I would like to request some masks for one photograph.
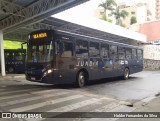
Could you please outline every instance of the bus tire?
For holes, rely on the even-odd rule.
[[[8,73],[14,73],[14,68],[13,67],[9,67],[8,69]]]
[[[129,68],[125,68],[124,71],[123,79],[126,80],[129,78]]]
[[[86,75],[83,71],[79,71],[81,72],[78,72],[76,82],[76,86],[80,88],[84,86],[85,86],[86,82],[86,78],[87,80]]]

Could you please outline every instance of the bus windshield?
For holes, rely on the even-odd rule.
[[[28,45],[28,55],[27,60],[28,62],[39,63],[49,62],[53,60],[53,47],[52,40],[50,43],[46,43],[40,44],[36,43],[32,43]]]

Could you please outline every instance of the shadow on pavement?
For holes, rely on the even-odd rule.
[[[20,89],[18,90],[25,89],[33,89],[40,88],[45,90],[46,89],[74,89],[77,87],[73,84],[58,84],[54,85],[50,84],[36,83],[34,84],[20,84],[14,85],[0,86],[0,89],[4,89],[15,90]],[[129,81],[133,81],[138,77],[131,77],[127,80],[124,80],[119,77],[115,77],[113,78],[109,78],[97,80],[90,80],[85,87],[89,86],[93,86],[103,84],[115,83],[120,82]]]

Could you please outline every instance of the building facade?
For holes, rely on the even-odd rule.
[[[129,13],[127,17],[125,19],[121,19],[123,20],[123,24],[124,24],[126,28],[130,28],[131,22],[131,18],[134,17],[135,17],[138,24],[140,24],[146,22],[146,21],[150,21],[154,20],[154,17],[151,12],[149,8],[149,4],[147,3],[138,3],[134,5],[127,5],[129,4],[122,2],[124,3],[118,3],[118,7],[119,7],[121,11],[124,10],[128,12]],[[95,11],[95,16],[98,18],[102,18],[102,17],[104,14],[104,9],[100,7],[101,8],[97,8]],[[111,11],[107,11],[106,13],[107,18],[112,19],[113,22],[111,23],[115,23],[116,22],[114,16],[111,15]]]
[[[154,0],[156,1],[155,6],[155,10],[156,12],[155,11],[156,20],[159,20],[160,18],[160,0]]]
[[[123,20],[123,23],[127,26],[125,27],[130,28],[131,22],[131,18],[134,17],[135,17],[137,22],[135,23],[140,24],[141,24],[147,21],[152,21],[153,19],[151,12],[149,9],[149,4],[147,3],[138,3],[134,5],[128,5],[125,3],[121,4],[123,3],[119,4],[119,6],[120,10],[124,10],[128,12],[130,14],[126,17],[127,18]]]
[[[103,8],[97,8],[95,11],[95,15],[96,17],[101,19],[103,16],[105,12]]]
[[[138,28],[138,32],[143,34],[147,35],[147,43],[142,44],[142,46],[144,50],[144,67],[148,69],[156,70],[160,70],[160,28],[159,30],[160,26],[160,21],[156,21],[152,22],[148,22],[143,24],[140,24]]]

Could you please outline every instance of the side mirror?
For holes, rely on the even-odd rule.
[[[25,42],[21,44],[21,49],[25,48],[23,47],[26,43],[28,46],[28,42]]]

